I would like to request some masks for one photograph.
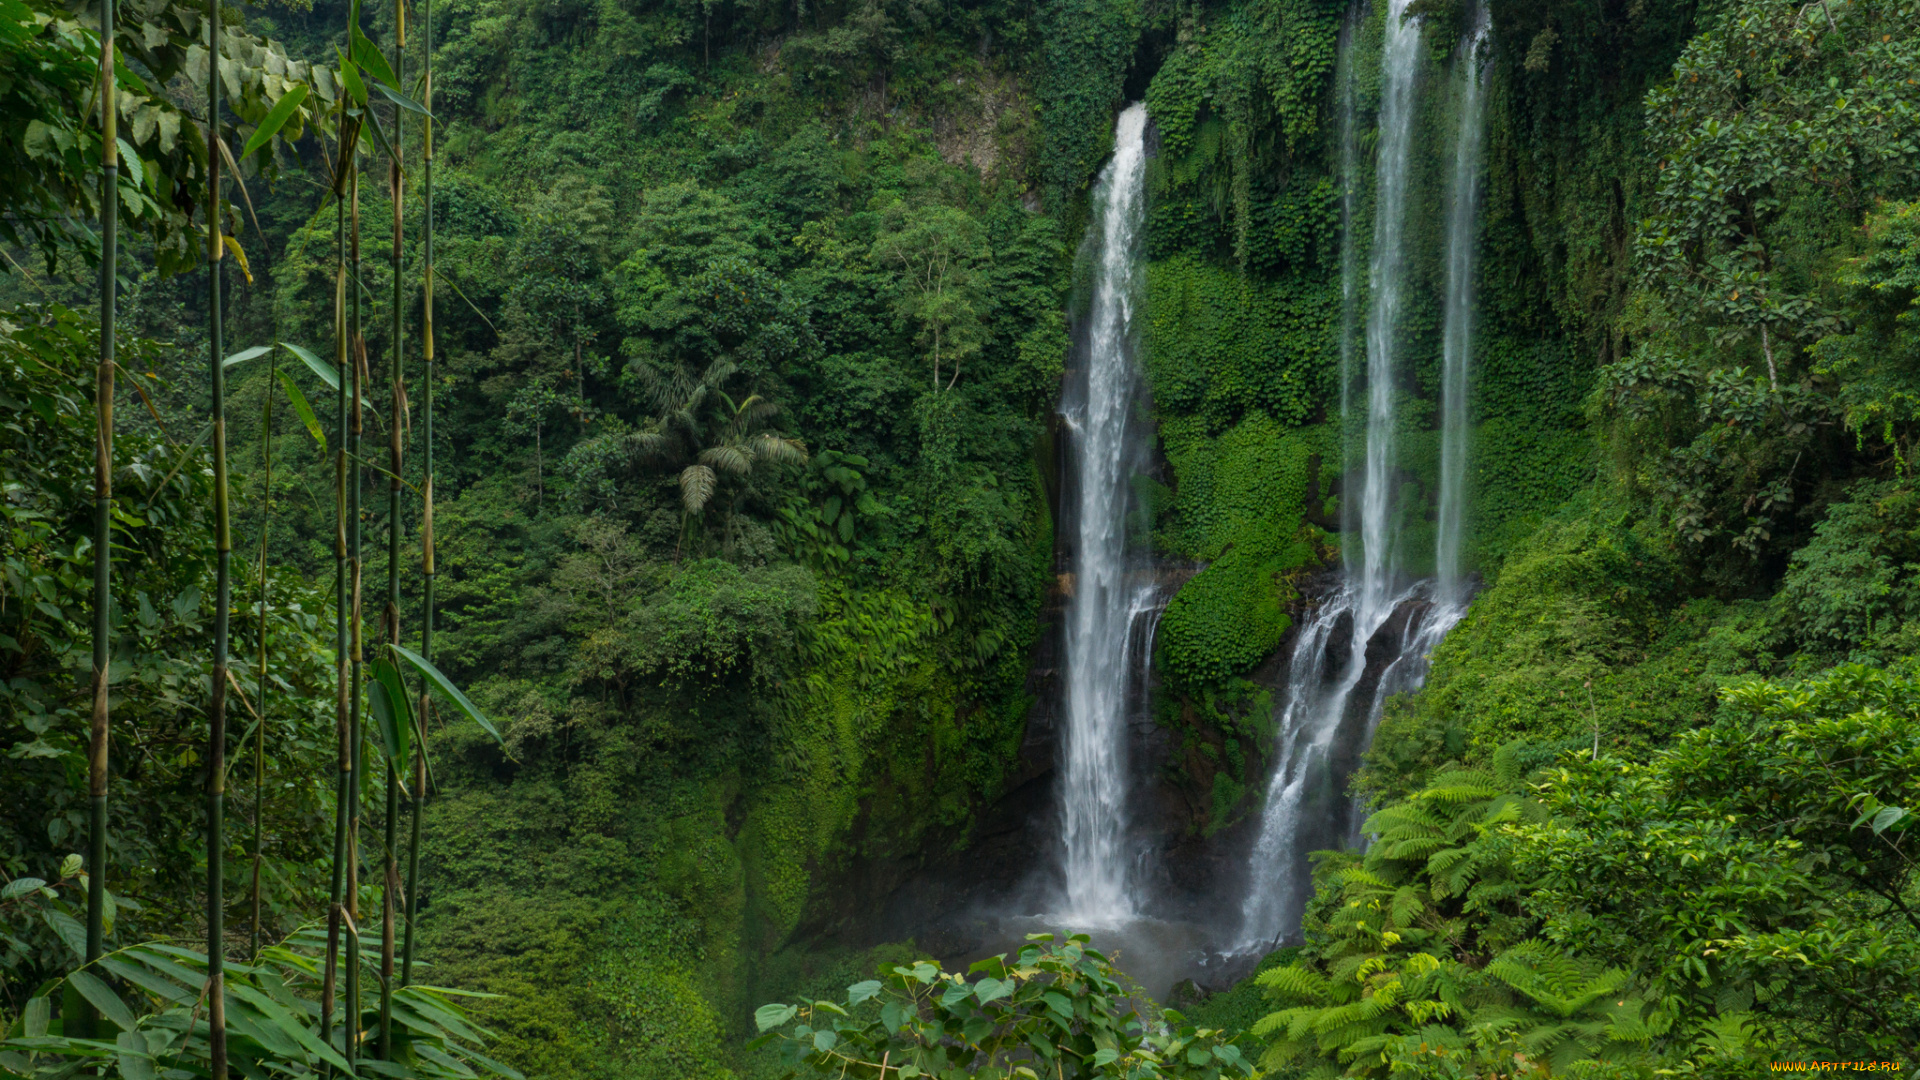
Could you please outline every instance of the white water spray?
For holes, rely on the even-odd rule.
[[[1113,925],[1134,916],[1127,849],[1127,705],[1133,682],[1130,645],[1137,622],[1157,609],[1148,575],[1130,574],[1126,554],[1127,513],[1134,440],[1129,437],[1137,377],[1135,312],[1139,272],[1138,237],[1144,216],[1145,107],[1137,103],[1119,114],[1113,158],[1100,175],[1095,191],[1094,286],[1084,337],[1085,392],[1067,414],[1077,525],[1074,571],[1065,629],[1067,682],[1063,820],[1067,919],[1085,926]]]

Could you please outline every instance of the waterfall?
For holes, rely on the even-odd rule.
[[[1372,239],[1367,268],[1365,452],[1360,476],[1358,561],[1349,542],[1344,586],[1304,616],[1292,648],[1270,779],[1243,909],[1240,948],[1260,950],[1297,931],[1312,886],[1309,852],[1338,845],[1361,846],[1364,809],[1344,788],[1372,739],[1387,700],[1423,684],[1432,650],[1464,614],[1467,598],[1461,564],[1474,240],[1484,116],[1485,76],[1478,62],[1490,32],[1484,7],[1462,45],[1461,120],[1455,134],[1445,257],[1446,287],[1443,343],[1441,488],[1436,546],[1437,578],[1405,584],[1398,573],[1395,547],[1399,342],[1406,275],[1409,198],[1416,83],[1422,56],[1420,22],[1403,18],[1410,0],[1389,0],[1382,56]],[[1342,292],[1349,328],[1358,305],[1354,230],[1357,145],[1353,58],[1343,54],[1340,67],[1341,159],[1345,182]],[[1342,343],[1342,415],[1347,415],[1354,334],[1349,330]],[[1347,54],[1358,35],[1352,16],[1340,47]],[[1343,506],[1343,527],[1351,537],[1355,522]]]
[[[1126,746],[1131,644],[1137,623],[1157,610],[1149,575],[1130,573],[1126,545],[1130,476],[1138,447],[1132,435],[1137,343],[1134,315],[1139,275],[1137,240],[1144,217],[1145,107],[1136,103],[1119,114],[1114,155],[1100,175],[1093,195],[1096,217],[1088,238],[1093,276],[1091,303],[1077,335],[1085,383],[1065,410],[1070,456],[1070,504],[1076,512],[1073,577],[1065,624],[1066,712],[1062,806],[1067,918],[1084,925],[1111,925],[1134,916],[1128,870]]]
[[[1464,72],[1451,185],[1446,245],[1446,281],[1441,398],[1442,433],[1438,503],[1436,570],[1441,598],[1451,605],[1465,600],[1461,564],[1467,454],[1468,400],[1468,368],[1471,350],[1474,258],[1480,165],[1485,122],[1485,83],[1489,73],[1479,61],[1490,30],[1489,14],[1483,3],[1472,28],[1463,39],[1460,55]]]
[[[1359,577],[1359,624],[1369,636],[1384,618],[1394,570],[1392,524],[1398,409],[1395,363],[1406,264],[1405,229],[1413,123],[1415,78],[1421,54],[1421,21],[1404,18],[1410,0],[1389,0],[1385,29],[1373,237],[1368,278],[1371,305],[1366,330],[1368,396],[1364,484],[1361,495],[1362,568]]]

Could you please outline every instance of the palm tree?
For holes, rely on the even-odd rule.
[[[682,366],[664,375],[643,366],[633,368],[656,414],[644,429],[626,436],[636,456],[672,464],[684,462],[676,477],[683,508],[683,543],[687,527],[700,520],[723,483],[732,488],[722,526],[727,548],[734,542],[734,514],[742,500],[758,492],[753,481],[775,465],[806,463],[807,452],[803,442],[765,429],[780,412],[780,406],[755,393],[737,401],[722,387],[738,368],[723,357],[710,363],[697,377]]]

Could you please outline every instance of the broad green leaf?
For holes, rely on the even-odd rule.
[[[504,741],[494,724],[467,698],[465,694],[429,661],[403,646],[395,644],[390,646],[397,655],[409,663],[443,699],[489,734],[504,748]]]
[[[890,1001],[883,1005],[881,1012],[881,1022],[890,1035],[898,1033],[904,1019],[905,1013],[904,1007],[898,1002]]]
[[[324,431],[306,398],[292,378],[289,372],[283,370],[278,373],[283,386],[297,415],[319,446],[320,451],[324,453],[327,449],[327,442]]]
[[[150,993],[178,1004],[191,1006],[197,997],[195,991],[168,980],[139,966],[127,963],[119,958],[108,956],[97,962],[107,970],[119,977],[142,988]]]
[[[294,1017],[270,997],[254,988],[237,983],[232,985],[232,993],[241,997],[260,1010],[267,1018],[285,1031],[308,1053],[351,1074],[346,1061],[330,1046],[324,1043],[299,1019]]]
[[[1110,1064],[1117,1060],[1120,1055],[1118,1050],[1111,1048],[1097,1050],[1091,1061],[1096,1068]]]
[[[29,1037],[38,1037],[46,1035],[49,1027],[51,1014],[51,998],[41,994],[29,1000],[24,1010],[23,1019],[24,1033]]]
[[[243,159],[268,143],[274,135],[284,126],[307,96],[309,87],[303,83],[297,83],[280,97],[246,143],[241,155]]]
[[[761,1006],[755,1012],[755,1019],[757,1030],[764,1032],[783,1025],[790,1021],[797,1012],[796,1006],[775,1003]]]
[[[142,160],[124,138],[115,138],[119,154],[119,166],[126,172],[136,188],[145,187],[145,169]]]
[[[116,1040],[122,1051],[118,1056],[119,1072],[123,1080],[155,1080],[156,1074],[145,1039],[136,1031],[121,1031]]]
[[[46,882],[42,879],[27,877],[21,877],[8,882],[5,886],[0,886],[0,900],[12,900],[45,886]]]
[[[353,61],[376,79],[390,87],[399,89],[399,81],[384,55],[364,34],[356,21],[348,27]]]
[[[375,658],[370,666],[373,680],[369,685],[369,696],[373,712],[389,762],[397,769],[403,769],[411,759],[413,720],[407,692],[398,670],[391,661],[384,658]]]
[[[812,1039],[812,1043],[816,1050],[823,1053],[831,1051],[838,1041],[838,1037],[833,1031],[824,1029],[815,1032]]]
[[[969,973],[984,973],[996,979],[1006,979],[1006,970],[1004,960],[1004,955],[994,955],[973,963],[968,969]]]
[[[348,92],[350,100],[363,107],[368,103],[367,91],[356,64],[336,47],[336,51],[340,58],[340,68],[342,80]]]
[[[231,355],[225,358],[222,363],[223,368],[231,367],[266,354],[271,351],[272,345],[262,345],[253,347]]]
[[[981,1005],[1009,996],[1015,987],[1011,981],[983,977],[974,987],[975,998]]]
[[[1904,808],[1893,806],[1884,806],[1874,816],[1872,822],[1872,832],[1876,835],[1880,834],[1906,816],[1907,812]]]
[[[881,992],[882,984],[877,980],[868,980],[851,985],[848,990],[848,1002],[850,1006],[856,1006],[876,996]]]
[[[44,920],[55,933],[69,948],[77,960],[84,960],[86,952],[86,932],[79,922],[63,912],[47,908],[43,913]]]
[[[94,974],[83,970],[71,972],[67,977],[70,984],[102,1015],[113,1021],[124,1033],[137,1029],[137,1023],[132,1013],[107,984]]]

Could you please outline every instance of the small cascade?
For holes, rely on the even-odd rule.
[[[1076,385],[1064,411],[1069,441],[1069,503],[1075,514],[1071,594],[1065,619],[1066,717],[1062,795],[1066,918],[1082,926],[1112,925],[1135,916],[1127,838],[1127,712],[1136,674],[1147,670],[1133,646],[1141,630],[1151,635],[1160,604],[1153,578],[1130,563],[1127,546],[1130,477],[1142,451],[1133,413],[1138,375],[1135,315],[1140,259],[1137,242],[1144,216],[1146,108],[1136,103],[1119,114],[1113,157],[1099,176],[1094,195],[1096,218],[1089,236],[1093,283],[1089,309],[1075,336],[1085,385]]]
[[[1462,66],[1459,126],[1449,193],[1441,398],[1441,445],[1437,524],[1436,574],[1442,599],[1457,604],[1466,599],[1461,554],[1464,523],[1468,415],[1468,368],[1471,354],[1474,289],[1474,260],[1482,149],[1484,143],[1486,82],[1491,72],[1480,60],[1490,33],[1490,14],[1483,3],[1459,50]]]

